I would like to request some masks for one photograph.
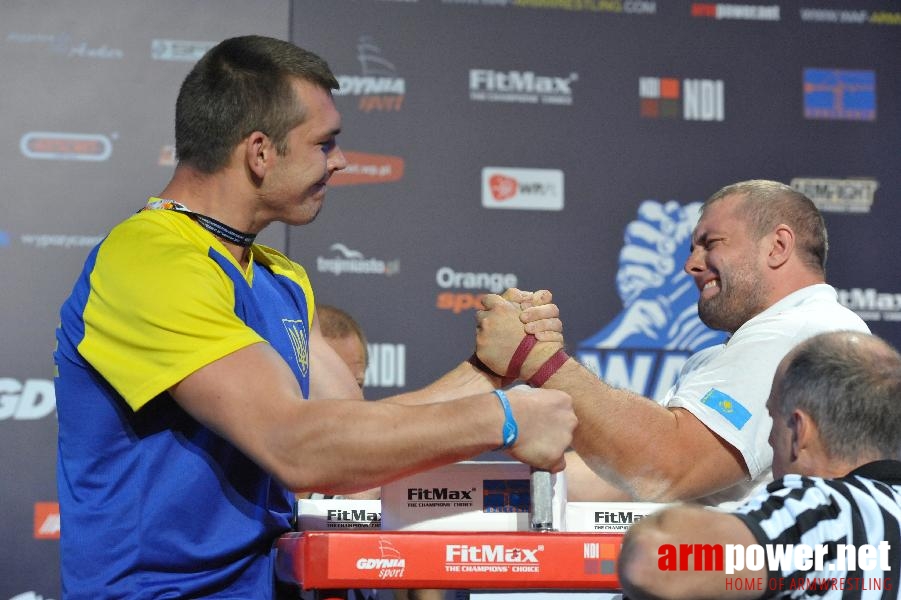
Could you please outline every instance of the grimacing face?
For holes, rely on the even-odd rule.
[[[686,272],[693,277],[700,292],[698,303],[699,318],[710,328],[733,333],[747,321],[767,307],[763,279],[762,251],[760,242],[751,237],[748,225],[738,212],[743,197],[729,196],[707,207],[693,232],[691,253],[685,265]]]

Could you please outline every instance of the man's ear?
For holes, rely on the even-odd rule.
[[[258,179],[262,179],[271,165],[271,159],[275,152],[270,139],[265,133],[258,131],[254,131],[245,138],[244,143],[245,162],[248,168],[254,175]]]
[[[788,225],[780,224],[776,228],[768,237],[771,243],[767,260],[768,266],[775,269],[780,267],[786,263],[794,251],[795,239],[795,235],[792,229]]]
[[[791,444],[792,462],[796,461],[804,450],[810,450],[818,440],[818,428],[812,418],[804,411],[799,409],[795,409],[790,416],[788,425],[792,433]]]

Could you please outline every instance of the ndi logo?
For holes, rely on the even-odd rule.
[[[639,77],[640,116],[644,118],[656,118],[679,119],[694,121],[723,121],[725,117],[724,81],[720,80],[698,79],[680,79],[669,77]]]
[[[406,344],[384,343],[368,343],[368,350],[369,362],[365,374],[364,387],[404,387],[406,383],[405,375],[406,365]]]

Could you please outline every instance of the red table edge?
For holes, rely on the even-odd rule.
[[[276,576],[281,581],[296,584],[305,589],[365,588],[513,589],[539,589],[620,591],[615,566],[623,534],[566,532],[458,532],[380,531],[320,531],[290,532],[280,537],[276,544]],[[467,547],[518,548],[529,545],[540,575],[507,572],[495,574],[475,573],[438,573],[448,567],[444,560],[449,543],[456,548]],[[360,561],[377,562],[379,558],[360,558],[376,554],[372,548],[388,546],[401,560],[400,574],[383,578],[369,572],[381,569],[359,569]],[[604,547],[605,559],[597,552],[599,547]],[[399,546],[406,550],[402,554],[394,549]],[[611,557],[611,547],[615,547],[615,554]]]

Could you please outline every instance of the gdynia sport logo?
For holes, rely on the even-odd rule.
[[[890,571],[889,557],[890,543],[882,541],[875,546],[867,544],[857,546],[849,544],[768,544],[764,545],[714,544],[663,544],[658,549],[658,570],[663,571],[723,571],[727,577],[725,582],[726,590],[786,590],[790,589],[891,590],[893,583],[887,575]],[[765,569],[770,573],[791,573],[792,577],[750,577],[742,576],[746,569],[753,572]],[[848,575],[852,573],[865,574],[870,573],[869,577]],[[882,576],[875,577],[871,574],[880,571]]]

